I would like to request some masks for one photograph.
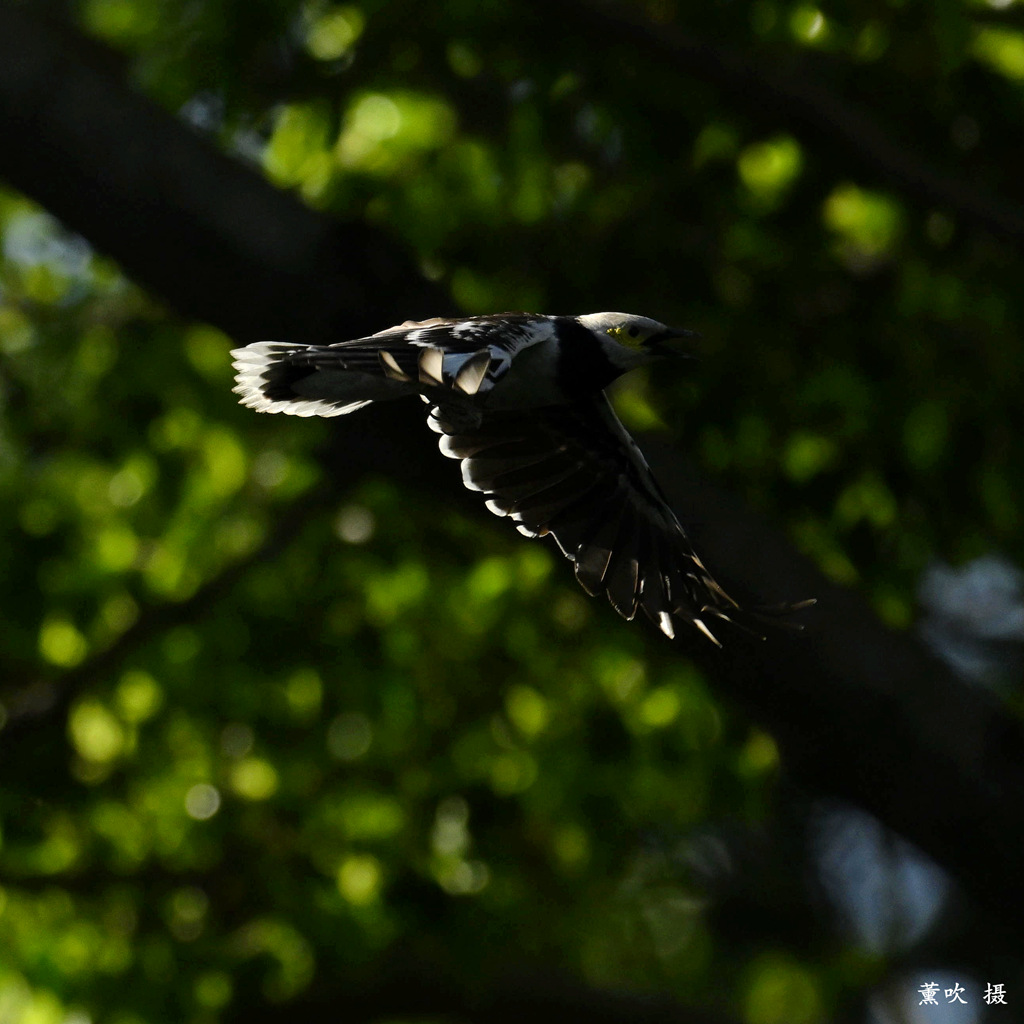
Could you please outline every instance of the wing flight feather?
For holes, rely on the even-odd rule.
[[[580,402],[523,413],[498,411],[486,414],[478,424],[467,424],[455,408],[432,406],[429,425],[442,436],[439,444],[444,455],[461,460],[465,485],[487,495],[490,510],[514,519],[521,531],[533,536],[551,534],[574,565],[577,581],[590,595],[605,593],[618,614],[631,620],[640,610],[667,635],[674,636],[680,623],[691,625],[718,643],[704,619],[737,619],[738,607],[701,563],[639,451],[602,393]]]

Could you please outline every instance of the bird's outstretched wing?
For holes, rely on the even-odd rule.
[[[681,622],[694,627],[720,646],[709,625],[718,620],[743,621],[738,605],[713,578],[694,551],[680,523],[668,505],[638,447],[618,419],[603,393],[583,401],[526,412],[489,412],[476,423],[466,419],[460,407],[433,406],[428,417],[432,429],[443,435],[439,444],[444,455],[461,460],[464,485],[487,495],[487,506],[497,514],[510,516],[527,536],[552,535],[574,566],[578,582],[591,596],[604,592],[617,613],[631,620],[640,608],[671,639]]]

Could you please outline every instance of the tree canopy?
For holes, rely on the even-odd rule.
[[[219,0],[0,0],[0,512],[3,617],[0,698],[0,1020],[45,1024],[271,1021],[681,1021],[762,1024],[916,1020],[915,969],[964,982],[978,1019],[1010,1020],[1023,1002],[1024,757],[1019,673],[997,693],[960,678],[919,640],[917,592],[928,567],[996,553],[1023,565],[1022,504],[1024,21],[1020,0],[874,0],[822,5],[774,0],[478,2]],[[414,401],[325,422],[256,415],[235,403],[228,350],[258,339],[334,342],[421,317],[518,309],[557,313],[623,309],[699,330],[696,370],[630,374],[612,395],[708,564],[731,593],[766,604],[817,596],[803,635],[729,636],[721,653],[696,635],[673,642],[582,594],[554,546],[524,539],[464,490]],[[859,883],[853,849],[878,831],[893,896]],[[917,922],[900,873],[912,863],[936,907]],[[872,939],[837,893],[835,878],[883,924]],[[1008,1008],[983,1005],[986,983],[1006,984]]]

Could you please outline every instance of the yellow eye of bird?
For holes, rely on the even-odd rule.
[[[606,329],[607,333],[621,343],[627,345],[636,343],[642,336],[640,329],[635,325],[620,325]]]

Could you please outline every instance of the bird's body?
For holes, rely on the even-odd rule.
[[[489,316],[409,322],[364,338],[321,347],[266,341],[233,351],[241,403],[260,411],[305,416],[339,416],[372,403],[418,394],[431,405],[427,423],[441,435],[441,453],[461,461],[464,485],[485,494],[490,511],[511,517],[526,536],[552,535],[574,565],[578,581],[590,595],[605,592],[616,611],[631,620],[640,608],[670,638],[679,622],[688,623],[718,643],[705,620],[738,620],[739,608],[704,568],[640,453],[604,396],[603,389],[624,372],[677,352],[674,345],[691,334],[642,317],[612,312],[569,317],[512,313]]]
[[[306,416],[343,415],[371,402],[419,393],[439,401],[489,409],[541,408],[598,392],[627,370],[653,360],[652,352],[624,347],[609,337],[604,342],[578,318],[511,313],[454,320],[410,321],[365,338],[324,346],[307,346],[265,341],[234,352],[237,367],[278,368],[270,380],[254,383],[240,372],[236,389],[245,404],[260,411]],[[685,335],[646,320],[672,337]]]

